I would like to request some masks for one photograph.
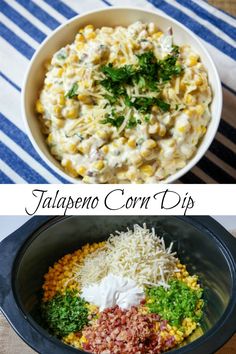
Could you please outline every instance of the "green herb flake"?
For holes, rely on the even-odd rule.
[[[73,97],[77,96],[78,84],[79,83],[74,83],[72,87],[67,93],[65,96],[69,98],[73,98]]]
[[[41,308],[42,312],[42,317],[53,334],[61,338],[69,334],[69,333],[81,331],[88,322],[88,308],[86,307],[86,303],[83,299],[79,297],[76,291],[71,291],[67,290],[64,294],[57,293],[53,298],[46,302],[42,304]]]
[[[116,103],[117,99],[115,96],[109,94],[105,94],[103,97],[108,100],[111,105],[114,105],[112,104]]]
[[[67,56],[66,55],[65,53],[61,52],[59,52],[56,56],[58,60],[65,60]]]
[[[118,68],[114,68],[112,64],[110,62],[110,64],[101,68],[102,72],[111,80],[114,82],[127,82],[135,73],[135,71],[132,65],[125,65],[122,67]]]
[[[179,56],[175,54],[173,55],[169,54],[166,58],[160,61],[159,60],[158,78],[160,81],[165,82],[169,81],[173,76],[177,76],[181,74],[183,70],[182,66],[180,64],[176,64],[178,57]]]
[[[105,119],[101,120],[100,123],[103,124],[111,124],[111,125],[116,127],[119,128],[122,124],[124,121],[125,117],[121,115],[117,115],[113,110],[111,114],[106,114]]]
[[[144,116],[144,121],[148,123],[150,120],[151,116],[147,114],[147,115]]]
[[[158,107],[161,108],[162,111],[167,112],[169,110],[170,106],[170,104],[166,102],[161,99],[159,99],[157,98],[155,102]]]
[[[129,100],[129,104],[135,108],[139,111],[143,113],[150,113],[151,109],[155,104],[165,112],[169,110],[170,106],[169,104],[162,100],[154,97],[136,97],[133,101]]]
[[[126,128],[130,129],[135,127],[139,124],[141,124],[141,122],[138,118],[138,120],[133,116],[131,117],[130,117],[126,126]]]

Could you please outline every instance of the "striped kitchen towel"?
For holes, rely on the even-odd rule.
[[[0,0],[1,20],[0,29],[1,33],[0,54],[1,62],[0,93],[0,183],[67,183],[67,181],[58,176],[38,155],[32,146],[25,132],[20,111],[20,98],[22,82],[30,59],[38,46],[57,26],[80,13],[109,6],[136,6],[148,9],[153,9],[162,14],[167,14],[182,23],[199,36],[213,57],[221,77],[224,96],[224,104],[221,123],[215,139],[205,156],[201,160],[188,174],[181,178],[180,183],[236,183],[236,159],[235,155],[236,147],[236,19],[225,13],[211,6],[202,0],[74,0]]]

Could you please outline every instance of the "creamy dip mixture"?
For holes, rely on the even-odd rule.
[[[198,54],[188,45],[175,46],[171,29],[166,33],[162,33],[154,23],[135,22],[126,28],[119,26],[114,28],[104,27],[95,29],[91,24],[79,30],[73,43],[66,46],[54,54],[51,61],[46,64],[47,70],[42,91],[35,105],[51,152],[70,176],[79,178],[86,183],[158,183],[185,166],[195,153],[201,140],[205,133],[211,117],[209,107],[212,98],[206,71]]]

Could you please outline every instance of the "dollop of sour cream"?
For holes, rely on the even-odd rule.
[[[81,296],[87,301],[99,307],[99,310],[102,311],[107,308],[113,307],[117,305],[123,309],[129,309],[130,307],[138,305],[145,297],[143,289],[138,287],[135,281],[130,279],[117,276],[109,274],[103,278],[101,282],[90,285],[82,288],[82,292]]]

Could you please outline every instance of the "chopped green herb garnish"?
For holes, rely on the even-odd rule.
[[[75,97],[77,95],[78,85],[77,83],[74,83],[71,89],[67,92],[66,97],[71,98]]]
[[[199,321],[202,315],[203,300],[201,300],[202,294],[202,289],[194,290],[187,286],[185,283],[178,280],[171,280],[169,283],[170,288],[166,289],[161,286],[157,287],[153,287],[147,290],[147,305],[149,309],[152,313],[157,313],[164,319],[170,322],[170,324],[174,326],[181,327],[182,321],[186,318],[190,318],[195,321]]]
[[[135,108],[141,112],[145,113],[150,112],[151,109],[154,104],[156,99],[151,97],[136,97],[132,103],[132,104]]]
[[[108,100],[111,105],[113,105],[116,101],[117,100],[115,96],[109,94],[105,94],[104,97],[104,98]]]
[[[147,114],[147,116],[146,114],[144,118],[145,122],[149,123],[147,122],[149,122],[151,117],[149,117],[151,116]]]
[[[142,145],[142,143],[146,140],[144,138],[140,138],[137,142],[137,145]]]
[[[112,64],[107,65],[109,66],[103,66],[101,69],[104,74],[106,74],[106,76],[114,82],[128,82],[130,79],[135,73],[135,72],[134,68],[130,65],[126,65],[122,67],[118,68],[114,68]]]
[[[158,99],[157,97],[156,101],[156,105],[160,108],[161,108],[162,111],[167,112],[169,110],[170,106],[171,105],[167,103],[161,99]]]
[[[103,124],[111,124],[111,125],[116,127],[119,128],[122,124],[125,118],[125,117],[121,115],[117,115],[114,111],[110,114],[106,114],[105,119],[104,119],[100,122]]]
[[[50,300],[42,304],[42,317],[45,321],[53,334],[61,338],[73,332],[77,332],[82,330],[84,326],[88,324],[88,310],[86,306],[86,302],[82,298],[78,297],[77,291],[71,291],[67,290],[65,294],[57,294]]]
[[[136,74],[135,80],[139,87],[142,88],[150,89],[152,91],[158,91],[157,75],[158,65],[157,59],[154,54],[153,52],[149,51],[137,56],[138,58],[139,64],[139,68]]]
[[[127,106],[136,108],[139,111],[143,113],[149,113],[154,105],[156,105],[160,108],[165,112],[170,108],[170,105],[164,101],[160,99],[153,97],[137,97],[131,100],[132,99],[127,96],[125,99],[125,103]]]
[[[58,53],[56,57],[57,57],[57,59],[61,60],[65,60],[66,58],[66,54],[59,52],[61,53]]]
[[[138,118],[137,120],[133,115],[132,117],[130,117],[126,126],[126,128],[130,128],[128,129],[135,127],[139,124],[141,124],[141,122]]]
[[[170,109],[170,104],[159,98],[160,85],[168,81],[174,76],[179,75],[183,69],[179,64],[176,64],[179,54],[179,47],[174,45],[172,51],[164,60],[158,60],[152,51],[148,51],[136,56],[139,62],[135,65],[127,65],[117,68],[110,64],[102,67],[101,71],[105,74],[105,78],[99,82],[109,93],[103,96],[108,100],[110,105],[114,106],[119,98],[122,97],[126,106],[132,108],[134,108],[141,113],[145,114],[150,113],[153,106],[158,106],[164,113]],[[133,97],[128,95],[127,90],[127,86],[131,86],[137,84],[141,92],[145,92],[145,97]],[[120,126],[125,118],[122,115],[117,117],[111,116],[105,118],[102,122],[104,124],[109,123],[115,126]],[[130,122],[126,125],[129,127],[137,125],[132,117]],[[158,93],[149,97],[147,95],[149,91]],[[149,121],[144,118],[147,123]]]
[[[159,60],[158,79],[164,81],[162,82],[166,82],[170,80],[172,76],[176,76],[180,74],[183,70],[183,69],[180,64],[176,64],[178,57],[175,53],[174,55],[169,55],[164,59],[160,61]]]

